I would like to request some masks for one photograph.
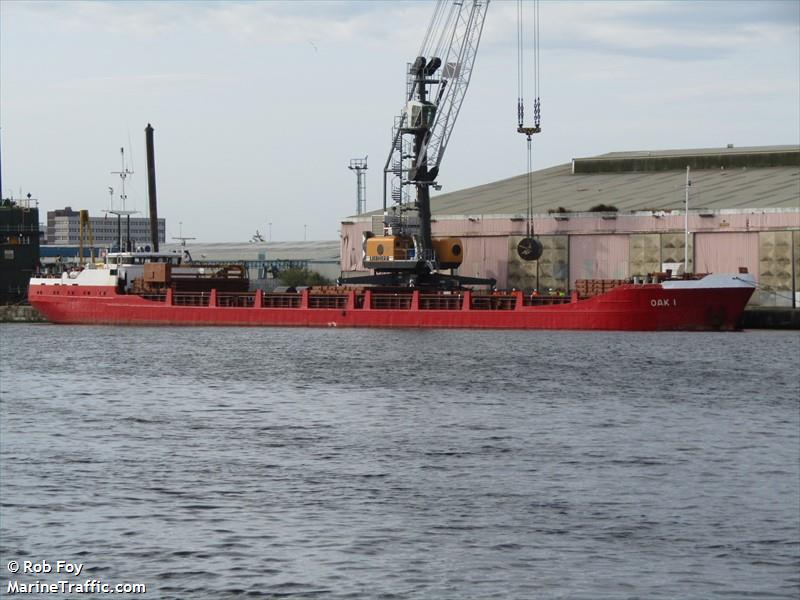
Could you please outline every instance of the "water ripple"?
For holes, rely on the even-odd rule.
[[[111,582],[142,582],[156,598],[437,598],[797,598],[800,593],[800,389],[797,376],[800,337],[796,333],[688,334],[426,331],[377,331],[193,328],[114,328],[0,325],[0,510],[0,560],[82,561],[89,576]]]

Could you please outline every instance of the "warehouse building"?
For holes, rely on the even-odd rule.
[[[459,236],[464,242],[464,260],[457,273],[468,276],[493,277],[501,288],[572,290],[577,279],[624,279],[662,271],[665,263],[682,263],[688,258],[688,273],[735,272],[745,268],[756,277],[759,286],[751,301],[751,305],[800,307],[800,145],[640,152],[617,152],[586,158],[534,172],[532,225],[545,250],[538,261],[527,262],[519,258],[516,249],[528,226],[526,174],[432,198],[433,236]],[[362,233],[379,230],[382,220],[381,210],[341,221],[341,268],[344,276],[363,271],[361,249]],[[690,180],[688,199],[688,248],[685,252],[686,224],[687,166]]]

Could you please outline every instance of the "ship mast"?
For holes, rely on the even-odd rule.
[[[121,182],[121,191],[119,197],[121,201],[122,209],[116,209],[112,208],[105,212],[117,215],[118,227],[118,251],[123,251],[121,233],[121,217],[126,215],[127,227],[125,250],[129,252],[133,249],[130,237],[130,215],[138,213],[138,211],[126,209],[127,195],[125,191],[125,183],[128,176],[135,173],[128,169],[125,164],[124,148],[120,148],[121,160],[121,171],[112,171],[111,174],[119,175]],[[114,188],[108,188],[113,191]]]
[[[690,178],[690,166],[687,165],[686,170],[685,199],[685,223],[684,258],[684,275],[689,272],[688,265],[689,232],[689,195],[691,183]]]

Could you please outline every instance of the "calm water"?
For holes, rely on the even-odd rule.
[[[679,334],[167,328],[109,328],[38,325],[3,325],[1,378],[0,595],[12,578],[22,582],[65,580],[64,575],[9,575],[8,560],[84,562],[83,575],[71,579],[148,585],[147,598],[231,598],[235,597],[464,599],[471,598],[798,598],[800,588],[800,333],[752,332],[729,334]]]

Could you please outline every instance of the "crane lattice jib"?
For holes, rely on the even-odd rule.
[[[445,36],[435,36],[446,43],[446,48],[442,47],[446,52],[441,69],[440,82],[432,91],[431,99],[437,106],[436,118],[432,126],[427,147],[427,160],[429,171],[439,167],[468,87],[470,81],[488,7],[489,0],[474,0],[470,2],[455,0],[452,5],[450,14],[445,21],[445,26],[449,28],[449,42]]]
[[[429,92],[428,99],[437,106],[435,119],[418,155],[424,157],[429,172],[438,167],[441,161],[469,84],[488,7],[489,0],[438,0],[433,16],[417,56],[429,58],[438,57],[444,61],[438,74],[438,81]],[[407,118],[404,112],[395,124],[392,131],[392,145],[384,167],[383,203],[385,211],[390,195],[393,202],[400,202],[409,195],[403,188],[407,181],[404,176],[409,170],[405,163],[410,153],[404,149],[402,136]],[[412,100],[415,95],[415,77],[409,69],[406,100]]]

